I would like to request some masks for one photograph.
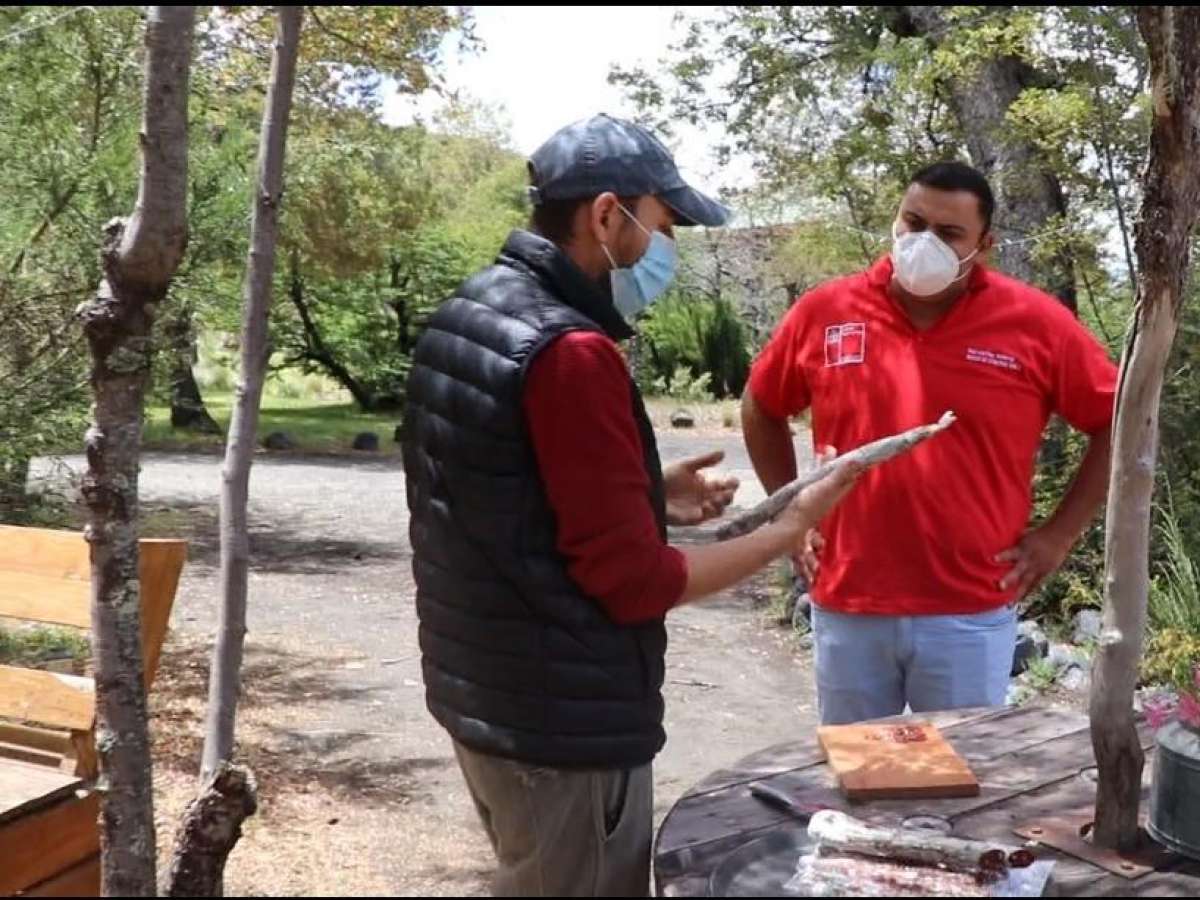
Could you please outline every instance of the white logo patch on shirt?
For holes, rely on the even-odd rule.
[[[972,347],[967,349],[966,354],[967,361],[989,365],[1013,371],[1021,371],[1022,367],[1015,357],[1011,355]]]
[[[825,333],[825,366],[829,367],[863,363],[865,358],[866,331],[865,323],[854,322],[827,326]]]

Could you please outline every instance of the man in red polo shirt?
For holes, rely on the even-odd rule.
[[[945,161],[919,171],[906,191],[893,226],[893,251],[867,271],[823,284],[798,299],[754,364],[742,410],[745,440],[756,472],[769,492],[796,476],[796,460],[787,419],[810,407],[814,444],[846,452],[875,439],[933,421],[950,409],[959,419],[947,432],[868,474],[822,524],[806,562],[812,584],[816,677],[822,722],[832,724],[915,711],[1004,703],[1016,633],[1016,602],[1060,565],[1105,498],[1116,369],[1098,341],[1064,306],[1042,291],[986,268],[982,259],[992,247],[993,196],[985,177],[965,164]],[[1030,529],[1033,467],[1043,431],[1052,412],[1092,439],[1070,489],[1049,519]]]

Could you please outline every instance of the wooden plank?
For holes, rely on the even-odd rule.
[[[805,828],[801,823],[791,827],[786,823],[778,823],[743,832],[728,834],[721,838],[706,843],[667,852],[654,852],[654,878],[657,894],[671,896],[706,896],[709,876],[724,857],[739,847],[777,828],[786,827]]]
[[[1021,840],[1013,832],[1014,828],[1042,818],[1093,806],[1095,798],[1095,784],[1080,777],[1070,777],[1014,798],[1008,802],[966,813],[953,819],[954,834],[983,840],[1010,841]],[[1200,891],[1200,863],[1179,858],[1169,869],[1170,875],[1149,875],[1133,880],[1111,875],[1091,864],[1045,847],[1038,847],[1035,852],[1041,857],[1056,859],[1054,881],[1061,896],[1146,896],[1161,895],[1164,888],[1173,883],[1176,896],[1197,896]],[[1148,807],[1151,768],[1148,764],[1143,773],[1143,813]]]
[[[60,756],[66,753],[70,742],[69,731],[45,729],[0,722],[0,742],[23,746],[32,749]]]
[[[91,679],[49,672],[5,666],[0,666],[0,717],[56,728],[71,730],[91,730],[95,716],[94,684]]]
[[[732,766],[713,772],[684,795],[688,797],[698,796],[786,771],[824,763],[824,755],[815,741],[791,741],[772,746],[740,760]],[[1013,711],[1006,707],[983,707],[921,714],[923,718],[935,725],[945,733],[959,735],[967,725],[1010,716]],[[910,716],[898,716],[877,720],[883,722],[907,720]],[[958,747],[957,736],[954,747]]]
[[[90,625],[89,547],[79,533],[0,526],[0,616],[88,629]],[[74,736],[57,738],[56,750],[66,770],[93,778],[97,769],[91,730],[94,723],[94,686],[90,680],[0,665],[0,717],[71,731]],[[142,646],[147,690],[155,675],[187,549],[186,541],[146,539],[139,542],[139,573],[142,614]],[[10,745],[0,756],[48,763],[36,730],[0,722],[0,747]],[[31,738],[27,751],[21,748]]]
[[[0,569],[0,617],[4,617],[81,629],[90,628],[90,582],[76,579],[65,579],[57,575]]]
[[[1191,898],[1200,896],[1200,878],[1193,874],[1166,872],[1157,873],[1132,881],[1092,870],[1084,874],[1074,874],[1060,873],[1056,870],[1052,883],[1055,892],[1053,896],[1106,897],[1124,898],[1133,897],[1168,897]]]
[[[69,796],[84,783],[80,778],[49,767],[12,760],[0,760],[0,824],[52,803],[63,797]]]
[[[82,797],[70,796],[46,808],[0,825],[0,859],[5,863],[0,868],[0,895],[7,895],[30,888],[68,869],[99,852],[99,795],[90,791]]]
[[[1094,765],[1094,759],[1089,728],[1085,726],[1056,738],[1039,742],[1016,751],[991,755],[988,759],[970,761],[981,786],[979,797],[971,798],[921,801],[919,807],[912,802],[883,800],[864,805],[871,817],[885,823],[918,813],[944,816],[950,818],[995,805],[1010,802],[1014,798],[1058,781],[1079,777],[1080,772]],[[1148,731],[1142,730],[1142,746],[1147,749],[1153,747],[1153,737]]]
[[[786,820],[786,816],[767,807],[750,796],[743,785],[750,780],[763,780],[792,793],[801,801],[850,810],[825,766],[815,739],[776,746],[736,764],[730,771],[733,775],[727,787],[685,795],[669,813],[660,830],[659,841],[665,852],[719,838],[742,829],[776,825]],[[1062,728],[1053,714],[1047,718],[1043,709],[1025,708],[989,708],[928,714],[923,717],[940,724],[956,748],[971,762],[973,753],[984,752],[988,755],[1013,745],[1005,743],[1002,734],[1011,733],[1023,744],[1061,732]],[[808,764],[789,769],[784,765],[772,766],[775,761],[798,759]],[[1037,721],[1038,730],[1032,731],[1021,723],[1027,719]],[[985,741],[973,745],[969,739],[976,733],[984,734]],[[909,720],[912,716],[900,716],[879,721],[898,722]],[[963,745],[970,747],[964,754]]]
[[[1017,750],[1026,749],[1038,743],[1059,738],[1063,735],[1089,727],[1087,716],[1073,710],[1042,706],[1009,707],[997,715],[971,724],[968,728],[958,729],[947,736],[958,753],[973,763],[994,758]]]
[[[65,871],[22,892],[20,896],[33,897],[99,897],[101,884],[100,856],[97,854]]]
[[[64,759],[72,757],[72,766],[68,774],[75,774],[93,778],[94,770],[88,772],[80,771],[73,761],[83,753],[87,762],[88,753],[94,758],[94,747],[90,732],[68,732],[0,722],[0,757],[19,760],[53,768],[61,768]],[[76,742],[85,740],[87,746],[77,749]]]
[[[976,796],[979,792],[979,785],[964,759],[955,751],[935,726],[927,722],[877,723],[818,727],[817,736],[828,763],[845,795],[852,800]]]
[[[16,744],[0,742],[0,765],[5,760],[10,760],[52,768],[59,768],[62,762],[63,757],[38,749]]]
[[[80,533],[0,526],[0,616],[90,630],[90,573],[89,548]],[[187,541],[166,539],[141,539],[139,543],[139,575],[141,599],[143,649],[147,685],[152,683],[187,551]]]
[[[139,542],[139,572],[142,625],[142,640],[146,689],[152,685],[168,626],[172,607],[187,552],[187,541],[177,540],[144,539]]]
[[[90,581],[90,548],[81,532],[32,528],[17,526],[0,526],[0,571],[24,572],[62,579],[73,579],[86,583]]]
[[[777,826],[792,821],[790,817],[752,796],[743,783],[722,790],[697,797],[686,797],[680,800],[664,820],[658,839],[658,853],[667,854],[686,849],[693,850],[700,845],[764,828]],[[841,794],[832,775],[824,764],[763,777],[761,781],[784,792],[803,805],[813,805],[851,811],[851,803]]]
[[[60,766],[61,770],[90,780],[99,777],[99,766],[93,731],[74,731],[70,733],[70,747],[63,757]]]
[[[791,741],[786,743],[778,744],[737,762],[732,766],[713,773],[684,794],[684,798],[692,798],[714,793],[788,771],[824,764],[824,755],[814,741]]]
[[[1014,709],[969,722],[957,729],[950,726],[945,730],[952,743],[967,760],[981,786],[979,797],[947,800],[924,800],[917,806],[911,801],[881,800],[859,805],[843,798],[828,767],[819,764],[758,779],[789,794],[802,804],[826,806],[881,824],[891,824],[917,813],[949,815],[994,803],[1047,781],[1076,774],[1080,769],[1093,763],[1090,736],[1085,726],[1063,734],[1064,727],[1072,727],[1079,721],[1075,713],[1037,708]],[[751,796],[742,783],[718,791],[682,798],[667,816],[659,833],[660,852],[668,853],[724,837],[785,822],[788,817]],[[983,741],[968,740],[974,731],[986,736]],[[1015,735],[1010,741],[1004,738],[1007,730]],[[1021,724],[1026,719],[1037,727]]]
[[[802,803],[843,809],[861,818],[883,824],[895,823],[915,814],[943,815],[955,822],[1021,808],[1027,797],[1068,791],[1052,803],[1078,805],[1078,793],[1095,791],[1079,774],[1094,765],[1086,717],[1070,711],[1041,707],[1028,707],[982,717],[953,730],[953,744],[971,763],[982,785],[980,797],[948,800],[888,801],[854,804],[842,797],[828,768],[820,764],[757,778],[789,793]],[[655,882],[661,892],[673,896],[692,896],[704,893],[709,873],[726,854],[751,839],[778,827],[804,827],[750,796],[742,782],[719,790],[682,798],[669,813],[657,837],[655,848]],[[1068,883],[1067,893],[1125,896],[1129,890],[1106,880],[1102,871],[1067,863],[1058,868]],[[1135,889],[1138,896],[1166,895],[1196,896],[1190,867],[1179,869],[1188,876],[1172,889],[1170,876],[1146,876]],[[1020,843],[1016,835],[992,834],[965,825],[955,833]],[[1152,747],[1152,735],[1143,728],[1142,745]]]

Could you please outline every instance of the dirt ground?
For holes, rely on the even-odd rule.
[[[397,458],[311,458],[262,455],[256,461],[251,484],[252,571],[244,691],[238,722],[238,756],[257,772],[261,803],[230,863],[225,887],[230,895],[485,894],[492,856],[456,767],[448,738],[426,711],[419,667],[403,475]],[[754,751],[808,732],[816,719],[809,660],[785,630],[770,626],[765,605],[779,577],[770,571],[730,593],[671,614],[666,692],[668,744],[656,762],[656,818],[660,820],[684,791],[707,773]],[[148,523],[156,534],[186,535],[192,542],[159,677],[152,696],[159,843],[166,857],[177,818],[195,789],[210,645],[217,605],[217,498],[221,474],[216,456],[154,453],[144,459],[141,488]],[[726,468],[742,478],[741,506],[762,498],[736,432],[715,427],[661,435],[665,461],[719,447],[727,452]]]

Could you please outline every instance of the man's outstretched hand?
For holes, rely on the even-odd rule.
[[[668,523],[677,526],[697,525],[720,516],[731,502],[739,484],[738,478],[705,473],[701,470],[717,465],[724,459],[724,452],[719,450],[674,463],[664,468],[664,480]]]

